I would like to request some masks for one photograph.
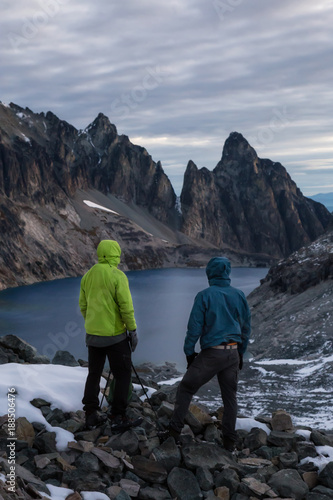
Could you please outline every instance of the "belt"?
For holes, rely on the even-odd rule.
[[[213,348],[218,349],[237,349],[238,346],[237,343],[230,343],[232,344],[221,345],[213,346]]]

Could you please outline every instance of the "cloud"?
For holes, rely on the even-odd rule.
[[[331,34],[333,18],[333,4],[327,0],[313,1],[280,0],[276,2],[263,2],[259,0],[173,0],[165,2],[151,0],[112,2],[97,0],[32,0],[28,3],[21,0],[7,1],[2,6],[0,56],[4,75],[0,98],[5,102],[11,101],[39,112],[50,110],[79,128],[84,128],[102,111],[117,127],[119,132],[141,141],[155,160],[160,160],[179,192],[183,171],[190,158],[200,166],[213,168],[220,159],[223,143],[231,131],[240,131],[258,151],[258,155],[282,162],[294,179],[311,194],[315,193],[316,185],[331,184],[329,167],[319,171],[320,162],[327,167],[333,160],[330,147],[332,124],[331,110],[333,97],[331,56],[333,41]],[[300,174],[302,164],[307,178]]]

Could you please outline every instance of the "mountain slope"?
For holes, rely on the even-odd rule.
[[[268,254],[275,258],[280,258],[287,255],[315,239],[326,230],[332,218],[326,208],[312,200],[304,197],[283,166],[266,159],[259,159],[255,151],[241,134],[235,132],[230,134],[224,146],[222,158],[213,171],[203,168],[199,170],[191,160],[186,169],[181,199],[183,217],[182,230],[188,235],[198,239],[207,240],[220,247],[226,244],[236,249],[245,248],[251,252]]]

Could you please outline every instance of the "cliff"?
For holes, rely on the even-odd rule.
[[[282,166],[257,158],[255,152],[239,134],[232,134],[226,143],[221,161],[212,173],[206,169],[198,170],[191,161],[186,171],[181,199],[182,214],[178,211],[175,192],[159,161],[155,163],[145,149],[131,143],[127,136],[118,135],[116,127],[102,113],[84,130],[79,130],[49,112],[37,114],[14,104],[7,106],[0,103],[0,289],[7,287],[64,277],[81,275],[96,261],[95,248],[101,239],[109,238],[118,240],[123,250],[122,269],[133,269],[205,265],[211,256],[222,253],[230,258],[234,265],[266,266],[324,232],[332,216],[323,206],[303,197]]]
[[[250,252],[268,254],[274,258],[284,257],[315,239],[325,231],[333,217],[323,205],[303,196],[283,166],[270,160],[258,158],[255,151],[241,134],[232,132],[225,143],[221,160],[213,171],[203,168],[199,170],[193,162],[189,162],[185,173],[184,184],[181,196],[181,204],[183,217],[182,231],[193,238],[209,241],[219,247],[226,245],[236,249],[245,249]]]

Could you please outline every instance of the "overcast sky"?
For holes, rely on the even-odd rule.
[[[333,0],[327,0],[103,0],[1,0],[0,45],[1,77],[0,100],[6,103],[13,102],[37,112],[50,110],[79,129],[85,128],[102,111],[117,127],[118,133],[128,135],[133,142],[147,148],[155,161],[160,160],[176,191],[180,191],[187,162],[191,159],[199,166],[213,169],[221,157],[223,144],[231,131],[241,132],[261,157],[281,162],[305,195],[333,191],[333,28]]]

